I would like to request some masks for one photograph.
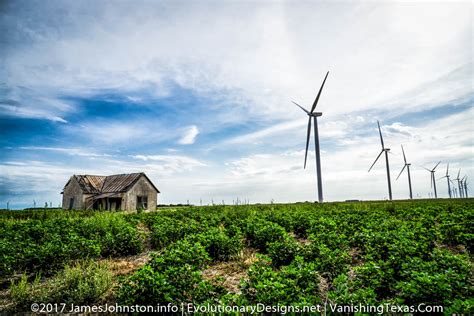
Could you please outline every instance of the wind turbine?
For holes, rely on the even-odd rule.
[[[323,193],[321,172],[320,149],[318,129],[317,121],[317,117],[322,116],[322,112],[314,112],[320,97],[323,88],[329,73],[329,70],[326,75],[319,91],[314,102],[310,111],[307,110],[298,104],[296,102],[292,101],[295,105],[302,109],[308,116],[308,122],[307,135],[305,157],[304,164],[304,168],[306,167],[307,157],[310,137],[311,131],[311,121],[313,118],[314,124],[315,150],[316,156],[316,170],[317,174],[318,196],[318,200],[320,203],[323,202]]]
[[[448,173],[449,167],[449,162],[447,165],[446,175],[443,177],[439,179],[446,178],[447,178],[448,189],[449,197],[450,198],[452,198],[452,196],[450,184],[450,177]]]
[[[461,180],[461,189],[463,192],[463,193],[464,196],[462,197],[466,198],[466,195],[464,195],[465,191],[465,182],[466,176],[464,176]]]
[[[434,188],[434,194],[436,199],[437,197],[436,183],[435,174],[435,170],[437,167],[441,162],[440,160],[435,166],[432,170],[431,168],[431,170],[423,167],[423,168],[431,173],[431,187]]]
[[[452,193],[453,193],[453,197],[456,198],[457,198],[457,190],[455,186],[454,186],[455,184],[453,180],[450,180],[450,181],[453,186]]]
[[[403,145],[401,145],[402,150],[403,154],[404,162],[405,163],[397,178],[396,179],[397,181],[400,176],[405,168],[407,168],[408,177],[409,189],[410,195],[410,199],[413,199],[412,193],[411,178],[410,173],[410,169],[411,163],[407,163],[406,157],[404,151]]]
[[[386,164],[387,178],[389,195],[389,199],[392,200],[392,193],[391,186],[390,173],[388,155],[389,150],[390,152],[390,148],[386,148],[384,147],[384,143],[380,127],[379,121],[377,121],[378,127],[381,143],[382,148],[381,151],[367,172],[371,172],[370,171],[377,161],[384,151],[385,153]]]
[[[465,198],[468,198],[468,194],[467,191],[468,193],[467,184],[467,176],[463,177],[465,178],[464,182]]]
[[[461,185],[462,185],[461,180],[459,177],[460,175],[460,168],[458,172],[457,178],[454,179],[458,182],[458,186],[459,198],[463,198],[464,192]]]

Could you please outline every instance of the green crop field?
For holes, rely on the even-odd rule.
[[[321,205],[308,203],[232,206],[185,207],[138,214],[112,213],[93,211],[0,211],[0,312],[30,311],[31,303],[99,304],[144,305],[191,303],[195,305],[256,306],[260,304],[271,306],[314,306],[324,304],[352,305],[356,304],[413,306],[421,304],[443,306],[443,313],[474,313],[473,254],[474,199],[386,202],[326,203]]]

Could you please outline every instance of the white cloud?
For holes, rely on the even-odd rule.
[[[194,144],[195,141],[198,134],[199,134],[199,130],[197,126],[193,125],[187,128],[182,137],[178,142],[180,144],[185,145]]]
[[[279,135],[287,131],[294,130],[298,128],[303,128],[308,123],[303,119],[297,119],[299,120],[294,120],[287,122],[282,123],[278,123],[272,126],[262,129],[258,131],[242,135],[227,139],[223,144],[243,144],[254,143],[264,138],[268,138],[270,136]]]
[[[5,65],[11,86],[26,86],[54,97],[59,94],[88,95],[99,89],[115,89],[128,92],[146,88],[157,96],[168,95],[167,79],[187,88],[212,97],[216,91],[225,91],[225,106],[237,106],[264,119],[289,117],[290,97],[307,105],[312,102],[326,70],[331,70],[319,107],[321,111],[333,114],[378,107],[399,100],[398,107],[412,110],[416,107],[441,104],[471,94],[472,62],[471,54],[472,48],[471,7],[469,3],[358,3],[336,3],[332,4],[271,2],[263,3],[224,3],[220,5],[196,3],[189,7],[176,4],[161,5],[151,2],[135,4],[104,2],[100,5],[55,3],[70,13],[67,23],[46,5],[29,10],[29,20],[12,18],[19,26],[10,25],[12,33],[27,41],[6,51]],[[31,32],[26,36],[24,29]]]
[[[0,104],[0,114],[7,116],[10,116],[23,118],[46,119],[55,122],[63,123],[67,123],[66,120],[56,115],[52,114],[40,109],[28,108],[21,107],[16,105],[12,105]]]
[[[201,167],[206,166],[206,164],[196,159],[190,157],[177,155],[133,155],[132,158],[145,161],[155,161],[161,163],[154,168],[154,169],[158,168],[159,170],[166,171],[176,172],[187,171],[191,170],[197,167]]]
[[[47,151],[58,152],[66,154],[75,156],[90,157],[108,157],[111,155],[102,153],[97,153],[79,148],[69,148],[53,147],[31,146],[20,146],[22,147],[18,147],[23,150],[40,151]]]

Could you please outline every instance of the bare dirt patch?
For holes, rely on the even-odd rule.
[[[202,271],[203,278],[217,283],[225,288],[228,292],[236,294],[242,294],[239,287],[241,279],[246,279],[248,268],[259,259],[256,256],[257,250],[250,248],[245,248],[234,260],[226,262],[218,262],[213,264],[206,269]]]
[[[102,262],[105,262],[113,276],[118,276],[131,274],[137,270],[142,267],[149,261],[150,257],[150,252],[148,251],[138,255],[126,257],[118,258],[111,258],[99,260]]]
[[[358,266],[356,265],[360,265],[363,263],[360,249],[356,247],[352,247],[354,248],[350,248],[348,252],[351,258],[352,264]]]
[[[458,245],[454,246],[443,244],[442,244],[435,242],[435,246],[440,249],[445,249],[449,251],[454,254],[463,254],[467,252],[467,250],[465,246],[463,245]]]
[[[289,232],[291,233],[288,233],[294,240],[303,245],[307,245],[311,243],[311,241],[310,240],[306,238],[299,237],[293,232]]]

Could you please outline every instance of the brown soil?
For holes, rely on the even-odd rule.
[[[435,246],[440,249],[446,249],[449,251],[454,254],[463,254],[467,252],[467,250],[464,245],[460,245],[452,246],[444,244],[440,244],[436,242],[435,241]]]
[[[226,262],[218,262],[213,264],[203,271],[202,275],[205,280],[209,280],[222,286],[230,293],[240,294],[241,292],[239,287],[241,280],[247,278],[247,270],[254,262],[258,260],[256,257],[257,249],[245,248],[234,260]]]
[[[289,235],[299,243],[303,245],[307,245],[311,243],[312,242],[308,239],[299,237],[293,232],[290,232]]]

